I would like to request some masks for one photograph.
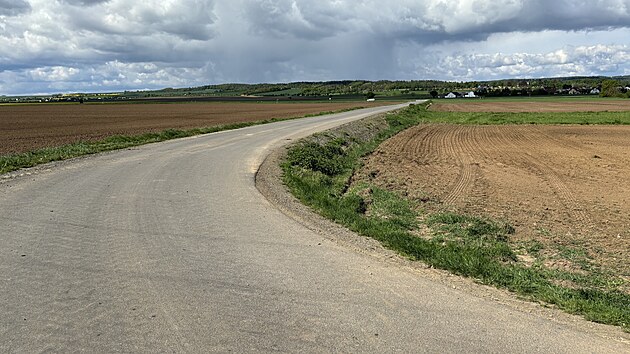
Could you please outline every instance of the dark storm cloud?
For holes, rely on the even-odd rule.
[[[90,1],[92,5],[102,5],[97,7],[93,7],[88,10],[82,7],[70,7],[65,9],[68,23],[74,31],[92,32],[98,34],[109,35],[113,34],[129,36],[150,37],[157,34],[168,34],[176,36],[184,40],[209,40],[216,34],[213,25],[216,20],[214,12],[214,1],[204,0],[168,1],[149,1],[139,2],[111,1]]]
[[[311,40],[317,40],[337,35],[347,30],[348,22],[352,20],[352,14],[347,12],[345,8],[334,3],[322,5],[318,2],[298,2],[290,0],[280,0],[276,1],[243,2],[243,12],[251,30],[257,34],[278,37],[293,37]]]
[[[26,1],[22,0],[0,0],[0,16],[15,16],[29,12],[31,8],[30,4]]]
[[[553,1],[543,0],[473,1],[463,0],[461,1],[439,1],[390,3],[392,6],[380,5],[382,12],[368,20],[368,27],[375,33],[385,33],[393,38],[413,40],[420,43],[434,43],[447,40],[454,41],[482,40],[495,33],[516,32],[533,32],[549,30],[578,31],[630,27],[630,0],[599,0],[595,1],[557,0]]]
[[[307,40],[319,40],[341,35],[348,32],[363,33],[367,36],[373,35],[399,40],[427,44],[445,41],[479,41],[487,38],[494,33],[513,32],[517,31],[526,32],[550,30],[576,31],[628,27],[630,23],[630,0],[568,1],[524,0],[484,1],[475,0],[393,1],[386,2],[369,0],[347,1],[267,0],[256,1],[241,1],[245,23],[255,34],[283,38],[292,37]]]
[[[61,0],[65,3],[72,5],[79,5],[90,6],[108,2],[111,0]]]
[[[517,30],[522,30],[535,31],[548,29],[559,30],[571,30],[600,29],[622,27],[626,27],[630,26],[630,1],[624,0],[612,0],[608,1],[598,0],[570,0],[550,1],[538,0],[536,1],[524,1],[524,9],[522,15],[517,20],[518,25]],[[509,24],[505,24],[506,29],[510,29]]]

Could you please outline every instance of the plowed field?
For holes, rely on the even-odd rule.
[[[382,144],[375,153],[368,158],[358,176],[379,186],[397,190],[415,200],[419,201],[422,208],[448,209],[508,221],[516,228],[515,240],[535,240],[564,243],[580,242],[597,260],[627,272],[630,268],[630,126],[572,126],[517,125],[485,126],[438,124],[424,124],[405,131]]]
[[[301,117],[308,114],[362,107],[380,103],[353,102],[337,103],[214,103],[154,104],[121,104],[29,105],[12,105],[0,106],[0,155],[29,151],[44,147],[61,145],[84,140],[98,140],[112,135],[127,134],[137,134],[160,131],[167,129],[186,129],[277,118]]]
[[[536,101],[532,100],[514,101],[481,100],[477,99],[467,100],[461,99],[455,100],[441,100],[432,105],[430,109],[436,111],[463,112],[579,112],[624,111],[630,111],[630,100],[593,100],[569,99],[561,101]]]

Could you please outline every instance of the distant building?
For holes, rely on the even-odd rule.
[[[601,93],[601,91],[597,88],[593,88],[590,92],[590,94],[597,95]]]
[[[478,96],[472,91],[468,92],[465,96],[462,97],[467,98],[477,98]]]
[[[448,99],[452,99],[457,98],[457,95],[455,93],[451,92],[447,94],[444,98]]]

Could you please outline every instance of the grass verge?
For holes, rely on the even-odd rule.
[[[300,117],[262,120],[206,127],[186,130],[170,129],[159,132],[134,135],[117,135],[94,141],[81,141],[74,143],[60,146],[50,147],[28,152],[0,156],[0,175],[17,170],[55,161],[59,161],[91,154],[133,147],[141,145],[174,139],[235,129],[287,120],[311,117],[329,114],[340,113],[363,108],[357,107],[348,109],[310,114]]]
[[[477,124],[484,125],[509,124],[568,124],[591,125],[630,125],[630,115],[626,112],[555,112],[549,113],[527,112],[514,113],[490,112],[454,112],[428,111],[423,114],[422,122],[427,123]]]
[[[296,197],[324,216],[362,235],[376,239],[385,246],[411,259],[464,276],[471,277],[482,283],[510,290],[529,299],[555,305],[568,312],[581,315],[591,321],[619,326],[630,331],[630,295],[610,286],[607,278],[595,279],[577,274],[549,269],[539,263],[529,267],[518,261],[518,251],[508,241],[514,230],[509,224],[481,218],[451,213],[421,214],[411,202],[392,192],[364,183],[350,183],[354,172],[360,165],[362,156],[369,154],[384,140],[407,128],[419,123],[436,120],[434,112],[428,112],[423,106],[414,106],[384,117],[385,122],[378,132],[366,139],[349,134],[321,134],[291,147],[283,164],[283,180]],[[540,251],[541,245],[527,245],[531,252]],[[577,257],[576,252],[565,250],[567,255]]]

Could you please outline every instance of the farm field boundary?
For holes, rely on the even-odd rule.
[[[0,127],[4,137],[0,141],[0,174],[45,163],[63,160],[90,154],[132,147],[144,144],[279,121],[335,113],[364,108],[368,105],[364,102],[352,103],[271,103],[212,103],[156,104],[40,105],[10,106],[0,107],[1,116]]]
[[[558,97],[542,97],[538,98],[501,98],[479,99],[450,99],[436,100],[430,108],[431,111],[456,112],[492,112],[496,113],[503,112],[571,112],[626,112],[630,111],[630,100],[626,99],[621,99],[580,97],[576,98]]]
[[[449,201],[436,201],[430,193],[413,196],[396,187],[398,181],[391,179],[384,183],[374,181],[380,172],[360,167],[368,165],[371,158],[381,153],[380,143],[393,136],[397,139],[400,132],[418,124],[434,126],[428,122],[448,122],[452,115],[428,111],[424,107],[416,106],[402,111],[397,114],[384,116],[378,132],[367,136],[346,131],[334,131],[317,135],[290,148],[283,166],[285,183],[296,197],[322,215],[362,235],[376,239],[385,246],[411,259],[511,291],[528,299],[554,305],[570,313],[577,314],[595,322],[616,325],[628,332],[630,323],[630,294],[627,287],[627,279],[598,263],[577,243],[547,245],[514,238],[520,227],[505,219],[495,219],[487,215],[475,215],[456,208],[448,208]],[[554,117],[553,113],[542,113],[526,119],[540,123],[566,123],[564,117]],[[505,114],[501,119],[502,124],[524,122],[518,114]],[[590,118],[589,124],[595,124],[610,117]],[[469,124],[480,124],[467,118]]]

